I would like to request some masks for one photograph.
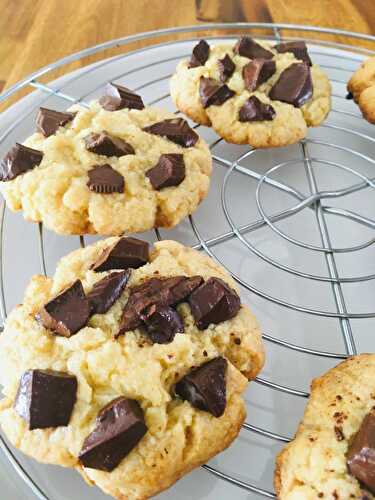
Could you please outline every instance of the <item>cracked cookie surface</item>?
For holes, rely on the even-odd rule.
[[[107,312],[91,316],[86,326],[70,337],[63,337],[54,334],[35,319],[35,315],[49,301],[67,287],[80,279],[86,294],[90,294],[95,284],[111,273],[95,271],[92,266],[118,238],[110,238],[69,254],[61,260],[53,278],[34,277],[26,291],[24,301],[9,315],[4,332],[0,338],[0,376],[4,397],[0,404],[0,425],[12,444],[25,453],[42,462],[76,468],[91,484],[95,484],[118,499],[139,500],[148,498],[168,487],[185,474],[228,446],[237,435],[246,415],[245,405],[241,394],[263,365],[264,351],[257,321],[246,306],[242,304],[235,317],[201,330],[196,327],[188,302],[178,304],[177,310],[184,323],[185,333],[177,333],[172,342],[165,344],[150,343],[139,328],[115,338],[118,332],[123,309],[129,297],[129,289],[151,278],[200,275],[206,280],[213,277],[219,278],[235,289],[234,282],[218,265],[205,255],[172,241],[157,242],[151,251],[148,263],[132,270],[127,286]],[[101,409],[119,396],[136,400],[142,409],[148,430],[146,435],[112,472],[83,467],[78,458],[83,442],[95,425],[95,419]],[[77,398],[68,427],[29,430],[27,423],[15,410],[14,404],[21,375],[31,369],[54,370],[75,376],[78,383]],[[227,404],[223,415],[218,418],[173,395],[173,388],[177,381],[193,368],[219,356],[224,357],[228,363],[226,379]]]

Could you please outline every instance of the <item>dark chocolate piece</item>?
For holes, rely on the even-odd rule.
[[[352,93],[350,92],[349,91],[345,97],[347,100],[351,100],[355,98],[354,97]]]
[[[130,109],[134,109],[141,110],[145,107],[141,97],[129,89],[123,86],[117,84],[111,83],[106,84],[106,94],[100,98],[99,102],[104,109],[108,111],[114,111],[126,108]]]
[[[157,164],[152,168],[147,171],[145,175],[149,178],[152,186],[156,191],[166,187],[177,186],[185,179],[185,168],[184,159],[182,154],[170,154],[165,154],[161,155]]]
[[[182,118],[175,118],[173,119],[167,119],[153,124],[142,129],[146,132],[164,137],[183,147],[193,147],[199,139],[198,134],[188,125],[187,121]]]
[[[363,420],[358,432],[349,446],[347,454],[347,463],[349,471],[356,479],[362,483],[375,495],[375,412],[370,412]]]
[[[80,461],[84,467],[110,472],[116,468],[138,443],[147,432],[147,427],[145,423],[143,412],[138,402],[124,397],[119,397],[112,401],[101,410],[96,420],[96,425],[94,429],[85,439],[81,450],[79,456]]]
[[[256,59],[260,58],[265,59],[271,59],[275,56],[272,52],[266,49],[250,37],[246,36],[240,38],[234,47],[234,52],[241,56],[246,57],[252,59]]]
[[[289,42],[285,42],[278,44],[273,47],[277,52],[282,53],[290,52],[294,54],[296,58],[305,62],[310,66],[312,66],[311,60],[309,56],[306,44],[304,41],[293,41]]]
[[[300,107],[310,99],[313,94],[312,81],[309,66],[304,63],[294,63],[285,69],[281,74],[279,78],[270,91],[269,96],[272,100],[277,100],[291,104],[296,107]]]
[[[208,43],[204,40],[200,40],[200,41],[193,49],[191,58],[189,62],[189,68],[192,68],[204,65],[208,59],[209,55],[210,47]]]
[[[125,188],[125,184],[124,177],[118,172],[112,168],[108,163],[104,165],[95,165],[92,169],[88,171],[88,175],[89,179],[87,185],[91,191],[101,194],[123,193]]]
[[[189,278],[182,276],[167,278],[152,278],[141,284],[132,288],[128,301],[124,308],[121,320],[119,333],[116,336],[139,327],[142,323],[141,315],[144,310],[154,304],[158,304],[166,306],[174,306],[187,299],[190,294],[203,282],[203,278],[199,276]]]
[[[223,416],[226,406],[226,378],[227,360],[221,357],[218,357],[210,361],[193,370],[182,378],[176,385],[175,390],[176,394],[184,400],[189,401],[192,406],[201,410],[206,411],[217,417]]]
[[[271,105],[261,102],[257,97],[253,95],[246,101],[239,111],[239,122],[265,121],[273,120],[276,114],[273,107]]]
[[[230,78],[235,70],[235,65],[232,60],[228,54],[226,54],[223,59],[219,59],[217,63],[218,65],[220,77],[221,82],[225,82],[226,80]]]
[[[87,324],[90,313],[89,301],[85,295],[81,281],[77,280],[53,299],[46,304],[38,313],[37,318],[43,325],[46,328],[50,330],[54,333],[65,337],[69,337],[75,334]]]
[[[258,59],[254,59],[245,66],[243,67],[243,71],[242,73],[246,89],[251,92],[255,90],[263,83],[269,79],[276,71],[276,63],[272,60]]]
[[[46,137],[53,135],[57,131],[60,126],[62,127],[74,119],[76,113],[66,112],[61,112],[41,107],[36,118],[36,125],[38,132],[42,133]]]
[[[93,289],[87,295],[90,305],[90,314],[105,314],[121,295],[125,288],[129,278],[130,274],[129,270],[119,272],[114,272],[108,275],[97,283],[95,283]]]
[[[29,430],[37,429],[52,428],[68,425],[76,401],[77,383],[76,377],[67,373],[50,370],[43,370],[36,369],[26,371],[22,376],[20,382],[14,405],[15,410],[28,424]]]
[[[146,264],[149,260],[149,243],[133,237],[124,237],[103,251],[99,258],[91,268],[98,272],[102,272],[117,269],[126,269],[131,268],[136,269]]]
[[[153,343],[164,344],[172,342],[177,333],[184,333],[184,326],[181,318],[177,311],[170,307],[159,304],[152,304],[151,306],[141,313],[141,318],[144,323],[147,334]]]
[[[18,143],[16,143],[1,161],[0,168],[0,181],[7,182],[5,181],[10,181],[32,169],[40,164],[43,158],[43,152],[30,148]]]
[[[90,152],[109,157],[115,156],[116,157],[121,157],[127,155],[132,155],[136,153],[133,147],[125,141],[120,138],[109,135],[107,132],[104,131],[100,133],[91,133],[84,138],[86,149]]]
[[[229,88],[226,84],[222,84],[216,80],[212,78],[201,77],[200,80],[199,90],[200,98],[202,104],[204,108],[206,108],[212,105],[222,105],[226,101],[235,95],[235,92]]]
[[[224,281],[219,278],[211,277],[190,295],[189,302],[192,314],[195,320],[197,327],[202,330],[207,328],[212,323],[218,324],[235,316],[240,308],[240,299],[237,293],[227,285]]]

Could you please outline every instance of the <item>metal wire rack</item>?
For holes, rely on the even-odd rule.
[[[267,30],[269,34],[257,37],[275,40],[287,39],[289,31],[308,33],[319,34],[320,40],[310,40],[312,57],[322,56],[323,60],[320,64],[328,73],[335,85],[333,113],[351,119],[351,127],[325,122],[315,136],[304,139],[297,147],[289,151],[264,172],[257,170],[257,150],[246,148],[232,160],[221,138],[215,137],[210,144],[214,162],[225,170],[221,186],[220,196],[223,213],[230,230],[205,238],[195,215],[188,218],[196,241],[193,247],[206,253],[220,262],[243,288],[263,300],[299,313],[338,321],[344,344],[344,352],[335,352],[307,347],[269,334],[262,335],[267,343],[299,353],[335,360],[341,360],[358,352],[352,325],[353,321],[375,318],[375,310],[362,312],[348,309],[344,288],[348,284],[362,284],[375,279],[375,273],[346,276],[339,272],[338,257],[366,249],[375,243],[375,219],[361,214],[355,210],[326,204],[328,200],[340,200],[356,193],[372,191],[375,187],[375,178],[343,163],[339,155],[348,155],[352,160],[374,166],[375,159],[351,146],[349,141],[364,141],[372,145],[375,141],[362,119],[358,110],[345,108],[345,84],[351,72],[342,66],[342,61],[352,61],[355,66],[359,60],[344,52],[345,48],[367,56],[375,51],[327,41],[324,35],[336,35],[351,40],[375,42],[375,37],[341,31],[283,24],[235,23],[205,25],[145,33],[108,42],[67,57],[31,75],[1,95],[0,102],[4,102],[19,90],[31,87],[41,92],[30,108],[15,119],[0,136],[0,147],[16,135],[25,118],[32,115],[39,106],[52,97],[60,98],[67,104],[78,103],[87,107],[87,97],[102,89],[106,81],[99,73],[115,61],[127,62],[128,54],[121,54],[82,68],[65,82],[41,83],[40,78],[72,62],[112,47],[121,47],[140,40],[152,41],[155,37],[175,35],[195,35],[201,31],[215,33],[214,39],[234,38],[234,34],[226,35],[227,30],[238,34],[258,29]],[[333,296],[333,310],[302,305],[271,294],[253,284],[229,267],[214,248],[233,241],[240,242],[242,250],[249,251],[253,256],[294,277],[330,286]],[[325,257],[326,273],[308,272],[290,266],[261,250],[248,236],[262,228],[267,228],[292,245]],[[254,198],[259,217],[250,223],[239,224],[229,201],[230,184],[234,174],[255,181]],[[353,245],[333,246],[328,221],[329,215],[350,221],[368,230],[369,238],[362,242],[356,241]],[[311,244],[289,235],[279,224],[307,210],[312,211],[320,242]],[[204,465],[204,470],[244,490],[263,497],[276,498],[270,486],[266,489],[248,480],[244,481],[211,465]],[[357,181],[345,187],[325,189],[319,188],[316,170],[322,166],[355,176]],[[17,458],[5,440],[1,438],[0,447],[37,499],[51,500]],[[156,71],[166,62],[175,64],[189,53],[180,54],[144,64],[141,56],[148,49],[140,49],[130,54],[139,54],[139,64],[129,70],[111,76],[111,80],[128,79],[153,66]],[[6,207],[3,202],[0,215],[0,312],[4,322],[7,312],[4,278],[3,247],[5,236]],[[308,194],[277,178],[285,169],[298,164],[302,164],[308,183]],[[295,200],[295,204],[269,215],[263,195],[265,189],[271,189],[274,196],[280,193]],[[308,392],[258,376],[256,383],[275,391],[301,398],[308,398]],[[245,423],[244,428],[265,440],[286,443],[290,438],[268,429]],[[85,94],[77,97],[67,91],[77,79],[89,74],[91,86]],[[47,275],[43,226],[39,224],[39,247],[41,272]],[[170,78],[170,72],[134,87],[134,91],[142,91]],[[315,147],[333,150],[340,159],[333,161],[315,154]],[[341,52],[334,61],[324,62],[324,47],[338,48]],[[165,103],[169,98],[169,92],[149,98],[147,104]],[[338,140],[334,142],[324,139],[327,130],[337,134]],[[161,43],[159,47],[187,42],[183,41]],[[85,246],[85,239],[82,235],[78,240],[81,246]],[[156,239],[162,239],[161,231],[155,230]]]

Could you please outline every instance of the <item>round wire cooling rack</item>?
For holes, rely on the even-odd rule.
[[[263,376],[257,378],[246,397],[252,423],[245,423],[238,442],[227,452],[203,468],[224,485],[237,488],[223,496],[240,498],[275,497],[271,485],[274,456],[282,444],[288,442],[296,427],[309,392],[295,387],[295,380],[307,387],[311,378],[338,361],[358,352],[373,350],[374,344],[369,334],[375,323],[374,295],[375,287],[374,242],[375,128],[365,122],[353,102],[346,100],[346,82],[365,56],[375,52],[358,46],[364,41],[375,44],[375,37],[329,29],[281,24],[234,23],[205,25],[145,33],[108,42],[72,55],[34,73],[2,94],[0,102],[5,102],[19,90],[32,87],[35,91],[0,116],[0,148],[3,155],[15,140],[22,140],[33,131],[33,120],[40,105],[61,109],[78,102],[84,106],[101,93],[107,80],[123,83],[144,95],[145,102],[173,109],[168,90],[168,81],[178,61],[189,55],[201,32],[211,33],[212,43],[248,32],[268,40],[292,39],[289,33],[302,32],[320,38],[308,39],[311,56],[329,75],[333,88],[333,107],[328,120],[297,145],[268,151],[226,144],[209,129],[194,125],[209,143],[215,165],[210,195],[196,213],[171,232],[155,230],[145,236],[149,239],[174,238],[208,254],[226,268],[241,287],[245,299],[253,308],[263,327],[267,350],[268,360]],[[75,246],[76,238],[63,238],[26,223],[8,212],[3,202],[0,216],[0,312],[5,322],[8,306],[16,303],[31,272],[35,271],[33,252],[23,265],[22,248],[17,258],[14,242],[21,234],[28,242],[28,252],[37,243],[41,273],[47,274],[59,256]],[[138,41],[153,42],[156,38],[175,35],[189,39],[163,43],[101,60],[46,84],[41,78],[70,63],[113,47],[125,46]],[[2,436],[0,448],[36,499],[51,500],[57,498],[35,472],[29,461],[12,450]],[[357,46],[331,41],[332,34],[350,42],[357,41]],[[9,269],[17,269],[16,279],[10,280]],[[89,238],[81,236],[78,243],[83,247]],[[199,498],[212,498],[206,491]]]

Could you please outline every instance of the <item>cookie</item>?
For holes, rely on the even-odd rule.
[[[349,97],[353,97],[355,101],[358,105],[365,119],[371,123],[375,123],[375,55],[363,62],[359,69],[353,74],[347,85],[347,88],[349,93]]]
[[[183,119],[160,109],[144,106],[140,97],[123,87],[109,85],[105,96],[98,102],[92,102],[88,110],[76,104],[65,113],[41,108],[36,121],[37,131],[22,144],[15,145],[0,163],[0,189],[6,200],[8,207],[14,211],[22,210],[25,218],[35,222],[42,222],[49,228],[61,234],[75,234],[96,233],[106,235],[117,235],[126,232],[140,232],[156,227],[170,228],[194,211],[206,195],[209,187],[212,160],[208,147]]]
[[[0,426],[13,445],[38,461],[75,468],[91,483],[117,499],[139,500],[148,498],[167,488],[183,475],[226,448],[238,434],[246,415],[242,392],[263,366],[264,352],[258,324],[248,307],[241,303],[233,280],[214,262],[203,254],[172,241],[157,242],[153,248],[134,238],[113,237],[76,251],[61,259],[53,278],[34,277],[26,291],[24,301],[8,317],[4,331],[0,337],[0,382],[3,387],[3,398],[0,403]]]
[[[312,384],[312,391],[301,423],[294,438],[277,457],[275,476],[275,488],[277,496],[280,500],[309,499],[345,500],[354,499],[369,500],[375,498],[375,474],[373,458],[375,450],[373,427],[375,423],[375,417],[372,413],[375,405],[375,354],[364,354],[349,358],[319,378],[315,379]]]
[[[248,144],[257,148],[279,147],[294,143],[306,137],[307,127],[319,125],[326,117],[331,107],[331,87],[328,78],[318,65],[311,63],[306,46],[303,42],[290,42],[276,45],[243,37],[235,44],[209,45],[203,40],[194,48],[191,60],[184,60],[179,63],[170,83],[171,96],[177,108],[198,123],[212,127],[226,141],[238,144]]]

